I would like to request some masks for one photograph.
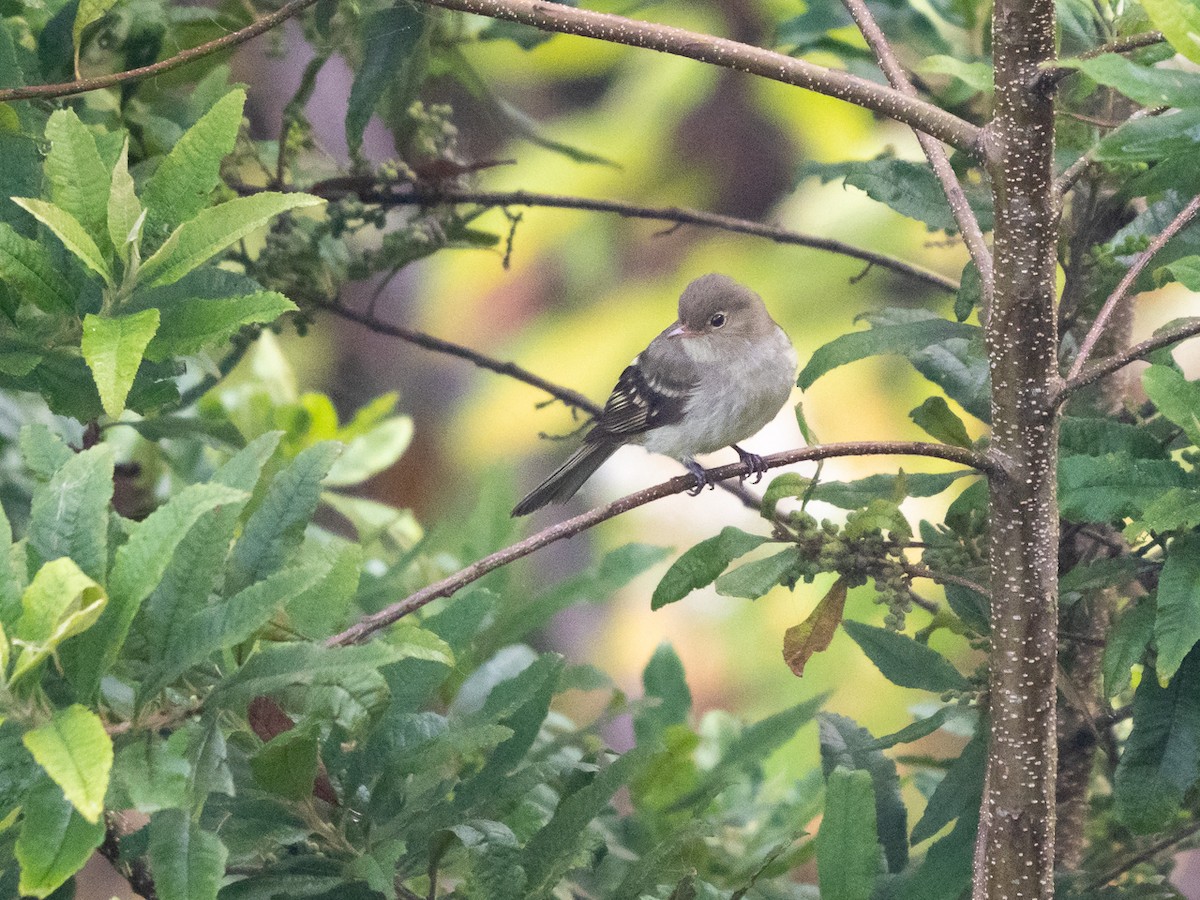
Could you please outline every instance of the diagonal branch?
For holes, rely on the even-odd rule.
[[[1092,59],[1108,53],[1124,53],[1165,42],[1166,38],[1161,31],[1148,31],[1115,40],[1078,55],[1078,59]],[[1054,87],[1058,82],[1080,70],[1070,66],[1053,66],[1045,69],[1038,75],[1036,89],[1046,91]]]
[[[990,309],[994,282],[992,257],[979,223],[951,166],[945,149],[937,139],[919,130],[914,129],[917,140],[940,183],[964,242],[979,273],[982,287],[982,309]],[[910,97],[916,97],[916,90],[864,0],[842,0],[869,46],[875,54],[880,68],[893,88]]]
[[[1052,399],[1055,404],[1060,404],[1076,391],[1132,363],[1143,359],[1153,352],[1194,336],[1200,335],[1200,319],[1192,318],[1174,328],[1165,331],[1135,345],[1115,356],[1095,362],[1076,375],[1064,381]]]
[[[545,529],[517,543],[490,555],[439,581],[434,583],[375,613],[364,617],[351,627],[327,640],[329,646],[339,646],[360,643],[398,620],[437,599],[447,597],[491,572],[550,544],[578,534],[616,516],[659,499],[691,489],[696,485],[695,475],[687,474],[639,491]],[[992,475],[994,468],[990,460],[975,451],[955,446],[920,442],[883,441],[838,443],[801,448],[770,455],[762,458],[768,469],[800,462],[839,457],[873,455],[914,455],[932,457],[959,463]],[[707,470],[710,483],[751,474],[748,464],[739,462]]]
[[[1126,300],[1136,280],[1166,243],[1191,222],[1200,210],[1200,194],[1193,198],[1136,259],[1118,285],[1106,300],[1083,341],[1068,376],[1068,381],[1074,381],[1080,374],[1118,306]]]
[[[0,89],[0,103],[41,98],[64,97],[115,86],[161,74],[220,51],[234,47],[264,33],[313,5],[318,0],[291,0],[276,11],[257,20],[248,26],[155,63],[130,70],[63,83]]]
[[[511,362],[500,361],[467,347],[418,331],[382,321],[368,314],[359,312],[338,303],[308,296],[306,303],[345,319],[360,324],[374,332],[399,339],[431,351],[465,359],[480,368],[510,377],[535,387],[567,405],[581,410],[592,416],[598,416],[601,410],[599,406],[585,396],[569,388],[551,382]]]
[[[830,69],[753,45],[668,26],[536,0],[415,0],[421,4],[522,23],[545,31],[565,33],[673,54],[812,90],[883,114],[979,157],[982,129],[930,103],[842,71]]]
[[[623,217],[706,227],[764,238],[779,244],[801,246],[848,256],[917,280],[944,291],[955,293],[959,287],[957,280],[904,260],[839,241],[806,234],[779,227],[690,208],[647,206],[624,202],[540,193],[521,190],[503,191],[471,190],[436,186],[403,184],[410,190],[399,191],[359,178],[339,178],[313,184],[306,192],[329,199],[350,194],[363,202],[391,206],[414,205],[425,206],[443,203],[470,203],[488,206],[518,206],[581,210],[614,213]],[[238,186],[239,193],[256,189]]]

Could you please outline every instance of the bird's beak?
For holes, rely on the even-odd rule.
[[[676,325],[667,332],[667,337],[691,337],[696,336],[697,333],[689,329],[681,323]]]

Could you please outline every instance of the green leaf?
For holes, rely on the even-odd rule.
[[[1158,408],[1159,412],[1181,428],[1193,444],[1200,445],[1200,384],[1189,381],[1179,372],[1166,366],[1152,365],[1143,372],[1143,386],[1148,396]]]
[[[113,783],[127,795],[120,802],[127,802],[140,812],[147,814],[170,808],[188,808],[191,801],[190,782],[193,777],[193,767],[188,758],[189,743],[194,733],[202,730],[199,726],[189,725],[165,738],[154,732],[141,732],[132,743],[127,743],[116,756],[113,772]],[[196,798],[203,800],[206,792]]]
[[[849,718],[824,712],[818,717],[822,768],[828,779],[836,770],[862,771],[870,775],[873,788],[876,835],[884,851],[888,872],[900,872],[908,863],[907,811],[900,796],[900,785],[895,764],[875,747],[876,741],[870,733]]]
[[[256,782],[264,789],[287,800],[298,801],[311,797],[319,763],[317,735],[311,729],[293,728],[281,733],[270,740],[250,759],[250,766]]]
[[[1152,459],[1168,459],[1169,455],[1159,438],[1152,432],[1144,427],[1118,422],[1108,418],[1085,418],[1064,416],[1060,425],[1060,451],[1065,456],[1075,455],[1100,456],[1111,453],[1124,453],[1137,458]]]
[[[971,339],[979,333],[978,327],[959,322],[953,322],[939,318],[928,318],[896,324],[881,324],[864,331],[844,334],[816,350],[798,377],[797,385],[806,391],[820,377],[835,368],[871,356],[887,354],[910,355],[934,345],[954,338]]]
[[[269,431],[254,439],[225,462],[213,475],[212,481],[239,490],[250,492],[255,489],[265,465],[274,454],[283,435],[282,431]]]
[[[1158,649],[1156,665],[1158,677],[1165,683],[1174,676],[1183,660],[1200,638],[1200,535],[1190,533],[1181,535],[1173,540],[1159,579],[1154,636]]]
[[[926,645],[900,634],[863,623],[847,620],[842,623],[845,631],[852,638],[886,678],[898,686],[937,692],[963,690],[969,683],[947,659]]]
[[[83,818],[92,823],[100,821],[113,761],[112,742],[97,714],[80,705],[75,704],[55,712],[49,721],[26,732],[22,740],[32,756],[46,771]]]
[[[392,466],[403,454],[411,443],[413,432],[412,418],[406,416],[396,416],[385,420],[363,434],[353,437],[347,442],[344,451],[331,468],[325,482],[330,488],[357,485]]]
[[[973,261],[967,263],[962,272],[954,306],[954,313],[956,321],[965,322],[975,308],[980,306],[982,302],[982,282],[977,268]]]
[[[278,292],[263,291],[251,295],[213,299],[192,299],[160,308],[161,325],[146,350],[146,359],[161,361],[173,356],[191,355],[211,346],[224,343],[245,325],[273,323],[283,313],[297,310],[296,305]]]
[[[791,472],[779,475],[772,479],[764,493],[760,508],[760,515],[769,521],[775,519],[778,504],[781,499],[804,496],[812,486],[812,480]]]
[[[876,814],[871,775],[866,772],[838,768],[828,775],[824,814],[816,842],[818,878],[822,900],[870,900],[880,868],[880,849],[876,836]]]
[[[638,744],[645,744],[659,736],[669,725],[686,725],[692,704],[692,698],[687,683],[682,663],[670,644],[664,642],[658,646],[643,672],[644,697],[648,700],[656,700],[658,705],[647,705],[636,711],[634,717],[634,726]]]
[[[15,855],[20,867],[19,894],[40,898],[46,898],[84,866],[105,836],[104,822],[89,823],[66,800],[58,787],[48,779],[28,793],[23,806],[24,815],[20,834],[15,844]]]
[[[1200,652],[1194,651],[1187,656],[1167,687],[1162,687],[1152,666],[1146,667],[1133,701],[1133,727],[1117,767],[1113,789],[1117,818],[1136,833],[1147,833],[1159,830],[1171,822],[1178,813],[1185,795],[1191,789],[1200,773]]]
[[[842,620],[847,590],[845,581],[839,577],[803,623],[789,627],[785,633],[783,645],[783,656],[790,669],[800,678],[803,674],[804,668],[813,655],[828,648],[839,624]]]
[[[195,484],[189,486],[134,526],[127,541],[117,550],[108,583],[111,602],[94,629],[72,646],[70,654],[64,654],[64,664],[79,693],[87,698],[93,695],[101,678],[116,661],[138,609],[163,578],[177,550],[200,518],[217,507],[226,507],[234,517],[248,499],[247,493],[216,484]]]
[[[418,58],[419,46],[426,30],[428,19],[417,7],[402,0],[396,0],[392,6],[375,11],[362,20],[363,63],[356,74],[350,91],[345,122],[345,131],[351,155],[356,156],[361,148],[364,131],[378,103],[389,86],[395,85],[400,94],[411,94],[414,86],[409,83],[419,71]]]
[[[41,566],[22,596],[22,615],[13,629],[13,638],[21,640],[22,646],[9,680],[14,683],[48,656],[65,640],[90,628],[100,616],[108,600],[103,589],[79,569],[71,559],[59,558]]]
[[[1057,65],[1080,70],[1097,83],[1115,88],[1126,96],[1146,106],[1186,107],[1200,105],[1200,75],[1174,68],[1161,68],[1142,65],[1116,53],[1107,53],[1096,57],[1060,60]]]
[[[52,261],[44,246],[38,242],[21,236],[9,224],[0,222],[0,278],[24,300],[51,314],[74,313],[74,291]]]
[[[606,809],[613,795],[633,778],[648,761],[652,751],[647,747],[636,747],[621,755],[605,767],[588,783],[563,798],[546,824],[530,838],[521,855],[521,866],[528,875],[529,896],[541,895],[573,866],[588,824]]]
[[[126,316],[109,318],[89,314],[84,317],[81,347],[83,356],[91,370],[106,413],[114,419],[119,417],[124,410],[124,404],[142,361],[145,350],[159,327],[159,313],[157,309],[149,309]]]
[[[883,156],[872,160],[826,163],[808,162],[801,168],[800,178],[816,176],[824,183],[841,179],[846,186],[859,188],[874,200],[884,203],[900,214],[925,223],[930,230],[957,231],[957,226],[937,177],[928,164],[911,162],[890,156]],[[985,232],[993,228],[990,194],[978,186],[965,186],[970,204]]]
[[[934,396],[925,400],[922,405],[911,411],[909,415],[913,422],[937,440],[950,445],[971,448],[973,444],[961,420],[951,409],[943,398]]]
[[[1146,117],[1130,120],[1100,141],[1093,150],[1094,159],[1105,162],[1140,162],[1167,159],[1173,156],[1193,152],[1200,141],[1200,109],[1190,108],[1171,115]]]
[[[693,591],[711,584],[728,566],[733,560],[749,552],[769,539],[763,536],[750,534],[728,525],[718,535],[701,542],[682,554],[668,570],[654,591],[651,607],[655,610],[681,599]]]
[[[1059,462],[1059,493],[1062,516],[1073,521],[1096,522],[1113,522],[1129,517],[1137,517],[1168,489],[1187,486],[1188,476],[1178,464],[1170,460],[1135,459],[1121,452],[1098,457],[1084,456],[1065,456]]]
[[[279,569],[289,553],[299,545],[320,498],[322,481],[340,452],[341,446],[333,442],[323,442],[302,450],[291,463],[272,480],[260,504],[250,517],[232,553],[226,582],[228,591],[237,591]]]
[[[106,445],[100,445],[71,456],[64,465],[56,471],[48,483],[34,492],[26,538],[39,563],[65,556],[73,559],[87,575],[98,581],[104,578],[107,565],[108,513],[113,490],[114,463],[112,449]]]
[[[913,829],[910,838],[911,845],[915,845],[935,835],[954,819],[974,815],[980,804],[987,754],[987,734],[981,729],[963,749],[959,757],[952,762],[927,802],[924,813]]]
[[[142,200],[147,210],[147,227],[156,235],[162,229],[172,229],[191,219],[207,207],[211,196],[220,180],[220,166],[223,159],[233,150],[241,124],[246,95],[243,89],[234,89],[222,97],[189,129],[177,140],[144,186]]]
[[[153,814],[149,827],[149,860],[157,895],[162,900],[215,900],[224,876],[227,851],[224,845],[216,835],[202,829],[199,823],[192,821],[186,810],[170,809]]]
[[[875,475],[852,482],[820,482],[813,490],[811,499],[829,503],[842,509],[852,510],[862,508],[877,499],[895,502],[901,486],[905,495],[911,497],[925,497],[936,496],[949,488],[960,478],[977,475],[976,471],[964,469],[946,473],[902,473],[898,475]]]
[[[135,192],[135,184],[128,170],[128,140],[122,146],[117,162],[113,169],[107,205],[107,225],[109,237],[120,258],[128,264],[132,248],[140,246],[140,236],[144,219],[142,206]]]
[[[94,240],[81,223],[69,213],[55,205],[38,199],[13,197],[11,201],[24,209],[53,232],[68,250],[81,260],[88,268],[100,275],[107,285],[112,285],[113,281],[111,270]]]
[[[898,744],[914,742],[934,733],[940,729],[957,709],[952,706],[948,706],[940,709],[932,715],[917,721],[894,733],[877,738],[866,745],[865,749],[874,750],[890,749]]]
[[[1200,292],[1200,255],[1191,255],[1172,262],[1163,268],[1169,272],[1172,278],[1180,283],[1189,290],[1195,292]],[[1168,279],[1155,278],[1160,285],[1167,283]],[[1161,268],[1156,275],[1162,272]]]
[[[1142,0],[1142,7],[1158,30],[1162,31],[1174,49],[1194,63],[1200,63],[1200,10],[1192,0]]]
[[[779,584],[790,585],[794,580],[789,575],[801,558],[799,548],[791,546],[769,557],[744,564],[718,577],[715,584],[716,591],[721,595],[749,599],[758,599]]]
[[[72,31],[72,41],[74,48],[74,66],[77,78],[79,71],[79,65],[83,34],[89,26],[101,20],[119,0],[79,0]]]
[[[106,223],[110,181],[109,169],[101,160],[93,134],[79,119],[72,109],[60,109],[51,114],[46,124],[45,136],[50,145],[44,164],[46,178],[52,203],[75,219],[90,236],[107,235]],[[82,6],[95,0],[82,0]]]
[[[972,865],[978,821],[978,809],[968,809],[963,812],[951,832],[930,847],[914,873],[903,885],[897,900],[958,900],[968,893],[971,883]]]
[[[465,896],[485,898],[489,900],[521,900],[528,897],[526,873],[519,863],[521,853],[518,840],[509,827],[500,822],[473,819],[466,823],[451,827],[446,833],[454,835],[467,851],[469,871],[465,886]]]
[[[1128,688],[1131,683],[1131,668],[1142,663],[1148,645],[1153,635],[1156,617],[1154,600],[1144,598],[1130,604],[1117,619],[1109,635],[1104,654],[1103,671],[1105,697],[1110,698]]]
[[[263,192],[252,196],[237,198],[202,210],[194,217],[182,223],[152,256],[144,262],[139,274],[140,282],[152,287],[172,284],[232,244],[262,227],[279,214],[292,209],[311,207],[325,203],[323,199],[300,193]]]
[[[994,73],[992,65],[986,62],[967,62],[948,55],[933,55],[924,59],[917,68],[922,74],[945,75],[960,81],[974,92],[991,95],[994,88]]]

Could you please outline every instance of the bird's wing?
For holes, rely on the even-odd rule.
[[[624,370],[597,421],[597,433],[628,438],[657,427],[673,424],[681,420],[688,403],[699,384],[700,370],[682,353],[662,353],[657,342]]]

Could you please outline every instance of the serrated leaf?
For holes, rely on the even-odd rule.
[[[812,486],[812,480],[791,472],[781,474],[772,479],[764,493],[760,508],[760,515],[769,521],[774,519],[779,501],[785,498],[804,496]]]
[[[132,248],[139,246],[142,226],[144,222],[144,211],[135,191],[135,184],[128,170],[128,140],[123,145],[112,175],[108,198],[106,219],[109,237],[120,258],[128,264]]]
[[[1132,729],[1117,767],[1113,789],[1117,818],[1136,833],[1146,833],[1158,830],[1171,822],[1179,810],[1184,797],[1200,774],[1200,652],[1193,651],[1185,659],[1167,687],[1162,687],[1153,667],[1147,665],[1134,698]]]
[[[416,7],[401,0],[390,6],[376,11],[362,19],[363,63],[356,74],[350,91],[345,122],[346,138],[352,155],[357,155],[361,148],[364,131],[378,103],[388,88],[394,84],[407,93],[407,83],[416,73],[418,48],[427,26],[428,18]]]
[[[1186,107],[1200,105],[1200,75],[1177,68],[1159,68],[1139,64],[1118,54],[1108,53],[1094,57],[1059,60],[1057,65],[1080,70],[1097,83],[1113,87],[1126,96],[1146,106]]]
[[[33,757],[46,771],[83,818],[92,823],[100,822],[113,761],[113,745],[98,715],[77,703],[55,712],[49,721],[24,733],[23,742]]]
[[[349,440],[342,454],[331,468],[325,482],[329,487],[345,487],[359,484],[391,467],[403,454],[411,443],[413,432],[412,418],[406,416],[397,416],[385,420],[368,431]]]
[[[73,454],[45,485],[38,488],[34,492],[26,538],[38,564],[66,556],[75,561],[85,574],[98,581],[104,578],[107,562],[108,507],[112,496],[114,463],[112,451],[107,445],[99,445],[81,453]]]
[[[175,282],[237,241],[257,230],[285,211],[324,204],[323,199],[300,193],[263,192],[252,196],[237,198],[202,210],[192,218],[182,223],[150,258],[145,261],[139,273],[139,280],[150,287],[167,285]]]
[[[0,222],[0,279],[21,297],[46,312],[51,314],[74,313],[74,291],[52,261],[44,246],[36,241],[21,236],[7,223]]]
[[[928,347],[954,338],[971,339],[979,333],[979,327],[937,318],[928,318],[904,323],[877,325],[866,331],[854,332],[842,335],[816,350],[798,376],[797,385],[806,391],[820,377],[837,367],[875,355],[890,354],[910,355]]]
[[[797,677],[801,677],[807,663],[812,656],[827,649],[842,619],[847,591],[845,581],[839,577],[803,623],[789,627],[785,633],[783,645],[784,660]]]
[[[715,583],[715,589],[721,595],[755,600],[764,595],[776,586],[782,584],[790,586],[792,580],[789,576],[801,558],[799,548],[791,546],[766,558],[746,563],[718,577]]]
[[[47,563],[40,568],[22,596],[22,615],[14,627],[14,636],[24,642],[9,679],[12,684],[40,663],[64,641],[87,630],[98,620],[104,609],[108,599],[102,588],[68,558],[60,558]]]
[[[969,683],[948,660],[928,646],[903,635],[864,623],[847,620],[842,623],[844,629],[888,680],[899,686],[936,692],[963,690]]]
[[[241,124],[246,95],[243,89],[234,89],[222,97],[177,140],[144,186],[142,200],[147,210],[147,227],[156,235],[161,228],[174,228],[194,217],[204,209],[220,180],[220,166],[223,159],[233,150]]]
[[[974,470],[959,470],[946,473],[903,473],[899,475],[875,475],[852,482],[822,482],[815,486],[810,499],[826,502],[843,509],[851,510],[863,508],[875,500],[895,501],[901,481],[906,497],[925,497],[936,496],[949,488],[960,478],[977,475]]]
[[[1194,444],[1200,445],[1200,384],[1189,381],[1179,372],[1166,366],[1152,365],[1143,372],[1142,382],[1147,395],[1158,408],[1159,412],[1180,427]]]
[[[1168,489],[1188,486],[1188,476],[1178,464],[1171,460],[1137,459],[1122,452],[1097,457],[1085,456],[1066,456],[1061,458],[1059,468],[1059,496],[1062,515],[1072,521],[1097,522],[1111,522],[1130,517],[1136,518]]]
[[[711,584],[728,566],[733,560],[749,552],[769,539],[763,536],[750,534],[728,525],[717,536],[704,540],[681,555],[665,574],[654,591],[651,607],[655,610],[681,599],[693,591]]]
[[[220,839],[191,819],[186,810],[170,809],[153,814],[149,827],[149,859],[156,892],[160,900],[215,900],[224,876],[227,851]]]
[[[190,784],[193,778],[193,767],[187,756],[192,733],[201,729],[189,724],[165,738],[154,732],[139,733],[133,743],[127,743],[117,755],[114,764],[112,779],[118,790],[123,790],[130,804],[141,813],[147,814],[170,808],[188,808],[190,801]]]
[[[50,145],[44,164],[44,169],[52,203],[75,219],[90,236],[107,235],[106,223],[110,180],[109,169],[101,159],[94,136],[71,109],[60,109],[51,114],[46,124],[45,136]],[[82,0],[81,7],[96,1]]]
[[[982,302],[982,282],[977,268],[973,261],[967,263],[963,270],[955,300],[954,313],[956,321],[965,322],[975,308],[980,306]]]
[[[1183,534],[1173,540],[1159,579],[1154,630],[1154,636],[1158,649],[1156,664],[1158,677],[1164,684],[1174,676],[1183,660],[1200,638],[1200,535]]]
[[[1191,255],[1172,262],[1163,268],[1169,272],[1172,278],[1180,283],[1189,290],[1195,292],[1200,292],[1200,255]],[[1156,280],[1160,286],[1170,280],[1158,278]]]
[[[119,417],[124,410],[124,405],[143,359],[144,352],[157,330],[159,323],[158,309],[149,309],[130,315],[110,318],[89,314],[84,317],[81,351],[91,371],[106,413],[114,419]]]
[[[918,407],[909,413],[910,418],[921,428],[938,441],[955,446],[969,448],[973,446],[972,442],[961,419],[953,412],[943,398],[934,396],[927,399]]]
[[[1200,9],[1191,0],[1142,0],[1142,7],[1158,30],[1162,31],[1174,49],[1194,63],[1200,63]]]
[[[692,698],[687,683],[682,663],[670,644],[664,642],[658,646],[643,672],[642,679],[645,699],[658,701],[656,705],[647,705],[634,713],[634,729],[639,744],[646,743],[660,735],[670,726],[686,724],[692,704]]]
[[[12,202],[24,209],[53,232],[68,250],[83,262],[90,269],[100,275],[107,285],[112,285],[113,281],[111,270],[94,240],[81,223],[70,214],[56,205],[33,198],[11,197]]]
[[[915,845],[933,836],[956,818],[972,815],[980,805],[987,754],[987,734],[981,730],[965,746],[957,759],[951,762],[944,776],[928,800],[924,813],[913,829],[910,838],[911,845]]]
[[[20,867],[20,894],[39,898],[46,898],[83,866],[104,838],[105,828],[103,822],[89,823],[66,800],[58,787],[48,779],[30,791],[24,802],[22,827],[15,846],[15,855]]]
[[[161,325],[146,350],[146,359],[161,361],[171,357],[195,354],[206,348],[223,343],[247,324],[271,324],[283,313],[297,310],[296,305],[278,292],[263,291],[251,295],[214,299],[193,299],[161,308]]]
[[[250,766],[257,784],[266,790],[287,800],[298,801],[311,797],[318,768],[319,759],[317,735],[311,729],[291,728],[272,738],[250,758]]]
[[[1172,115],[1144,117],[1128,121],[1103,139],[1094,147],[1092,153],[1095,159],[1106,162],[1134,162],[1155,161],[1193,152],[1200,137],[1200,109],[1188,108]]]
[[[818,878],[822,900],[870,900],[880,868],[881,854],[876,835],[875,801],[871,776],[866,772],[838,768],[829,774],[826,787],[825,810],[816,842]]]
[[[72,38],[74,50],[74,67],[77,79],[79,76],[79,65],[83,32],[92,24],[102,19],[119,0],[80,0],[77,8],[72,31]]]
[[[200,518],[217,507],[232,508],[234,517],[249,497],[246,493],[218,484],[196,484],[189,486],[134,526],[127,541],[117,550],[108,583],[111,602],[93,631],[73,645],[70,653],[64,655],[64,664],[81,696],[92,696],[99,684],[100,679],[115,662],[138,610],[143,602],[160,583],[180,545]]]
[[[868,731],[849,718],[824,712],[818,717],[822,768],[827,779],[838,769],[866,772],[871,777],[875,804],[876,836],[884,851],[889,872],[900,872],[908,863],[907,811],[900,796],[900,785],[895,764],[875,747],[875,739]]]
[[[1110,698],[1130,687],[1132,667],[1142,662],[1154,630],[1156,615],[1155,605],[1152,599],[1142,599],[1129,605],[1118,617],[1109,635],[1104,654],[1103,673],[1105,697]]]

